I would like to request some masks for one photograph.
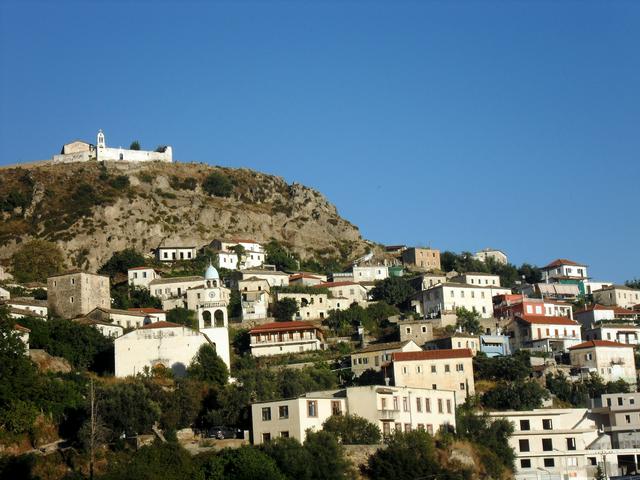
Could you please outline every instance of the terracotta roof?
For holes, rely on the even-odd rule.
[[[31,330],[23,326],[16,323],[15,325],[14,323],[13,329],[16,330],[24,332],[29,333]]]
[[[527,315],[516,315],[516,318],[530,324],[538,324],[561,325],[577,325],[579,323],[566,317],[549,316]]]
[[[166,313],[164,310],[155,308],[130,308],[126,310],[128,311],[144,313]]]
[[[269,331],[297,330],[302,329],[318,329],[320,328],[311,322],[303,321],[289,321],[285,322],[274,322],[261,325],[257,326],[250,330],[250,333],[257,333]]]
[[[564,265],[573,266],[579,266],[586,267],[587,265],[577,263],[567,259],[557,259],[542,268],[544,269],[548,269]]]
[[[393,361],[404,361],[427,360],[452,359],[453,358],[472,358],[473,356],[471,349],[464,348],[466,349],[451,349],[433,350],[414,352],[399,352],[393,354]]]
[[[569,348],[569,350],[574,350],[587,348],[600,347],[615,347],[634,348],[633,345],[626,344],[604,340],[591,340],[584,342]]]
[[[316,276],[309,274],[303,273],[299,273],[297,274],[293,274],[289,276],[290,280],[294,280],[302,278],[306,278],[315,279],[321,280],[321,277]]]
[[[344,286],[359,285],[358,283],[351,281],[337,281],[333,282],[326,282],[316,285],[313,286],[316,287],[321,287],[328,288],[339,287]]]
[[[182,327],[189,328],[183,325],[171,322],[163,321],[158,321],[160,322],[151,323],[143,326],[138,329],[150,329],[171,328],[175,328]]]

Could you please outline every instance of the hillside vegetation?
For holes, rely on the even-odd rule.
[[[67,266],[94,269],[105,262],[113,252],[131,247],[143,252],[148,252],[160,245],[201,246],[216,238],[240,236],[266,242],[273,238],[303,258],[334,258],[345,261],[362,254],[367,247],[355,226],[340,217],[336,209],[316,190],[297,184],[289,184],[281,178],[243,169],[225,168],[193,163],[153,163],[145,164],[106,162],[108,163],[42,164],[0,169],[0,261],[8,259],[23,242],[37,237],[57,243],[65,254]]]

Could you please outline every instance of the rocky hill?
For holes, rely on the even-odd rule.
[[[0,169],[0,261],[8,259],[22,242],[36,237],[56,242],[67,256],[67,266],[95,270],[115,252],[131,246],[146,254],[160,245],[204,246],[216,238],[248,237],[265,243],[274,238],[304,258],[334,258],[346,261],[361,255],[368,248],[357,227],[340,217],[335,207],[319,192],[298,184],[289,184],[281,178],[248,170],[216,167],[198,163],[109,163],[39,164]],[[230,181],[229,196],[215,196],[203,190],[203,183],[213,172]]]

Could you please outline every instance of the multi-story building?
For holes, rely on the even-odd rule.
[[[302,321],[291,321],[289,322],[277,322],[265,324],[255,327],[249,331],[250,339],[251,354],[255,356],[265,356],[308,351],[320,350],[324,348],[324,337],[321,329],[317,325],[310,322]]]
[[[24,311],[26,316],[34,315],[46,319],[48,315],[48,304],[47,300],[38,300],[28,297],[16,297],[1,302],[10,308]]]
[[[97,307],[110,308],[111,302],[109,277],[77,270],[49,277],[47,281],[48,300],[48,307],[50,312],[64,318],[69,319],[85,315]]]
[[[392,359],[392,354],[400,352],[413,352],[423,350],[412,340],[406,340],[398,342],[391,342],[371,344],[351,354],[351,368],[355,377],[357,377],[367,370],[380,371],[388,367]],[[392,373],[385,370],[387,376]]]
[[[430,340],[424,346],[424,350],[440,350],[463,349],[470,349],[475,357],[480,348],[480,342],[478,336],[466,334],[466,333],[457,332],[451,335]]]
[[[569,348],[571,365],[580,369],[581,374],[597,373],[606,382],[622,380],[635,386],[637,382],[637,378],[635,365],[634,346],[626,344],[605,340],[590,340]]]
[[[606,340],[635,346],[637,347],[640,343],[640,326],[635,325],[633,322],[619,323],[602,321],[604,322],[599,322],[586,329],[584,337],[587,340]]]
[[[593,324],[603,321],[610,321],[615,320],[620,322],[622,321],[634,323],[640,316],[640,312],[615,306],[604,306],[599,304],[595,304],[575,312],[575,318],[582,324],[584,328],[589,328]]]
[[[615,306],[627,309],[631,309],[640,303],[640,290],[621,285],[614,285],[592,292],[594,302],[606,306]]]
[[[559,282],[564,279],[579,280],[585,280],[588,278],[587,269],[587,265],[578,263],[565,259],[558,259],[541,268],[543,281],[547,283]]]
[[[163,310],[161,314],[153,314],[135,310],[126,310],[97,307],[87,314],[86,318],[96,321],[108,323],[129,329],[132,328],[140,328],[146,325],[167,319]]]
[[[186,277],[160,278],[150,281],[149,288],[151,295],[163,300],[163,307],[166,311],[172,307],[170,306],[165,306],[164,301],[171,300],[178,300],[178,304],[172,306],[186,306],[183,301],[183,297],[190,288],[201,286],[204,280],[202,276],[190,276]]]
[[[327,317],[329,311],[333,309],[344,309],[348,308],[347,302],[343,301],[343,305],[335,306],[338,305],[328,301],[328,295],[325,293],[302,293],[276,292],[276,301],[286,298],[294,299],[298,306],[299,312],[293,316],[292,320],[308,320],[323,319]]]
[[[354,282],[345,282],[331,282],[323,283],[314,286],[317,288],[327,288],[334,298],[344,299],[348,305],[355,303],[365,306],[368,301],[368,292],[366,288],[358,283]]]
[[[308,431],[320,431],[324,422],[331,416],[348,414],[360,416],[379,427],[384,436],[388,436],[395,432],[408,432],[414,430],[424,430],[432,434],[436,433],[440,428],[455,428],[455,392],[407,387],[377,386],[360,386],[337,390],[306,393],[296,398],[262,402],[252,404],[252,422],[253,444],[261,444],[280,437],[291,437],[303,442]]]
[[[241,298],[242,320],[244,321],[266,319],[268,316],[268,309],[270,301],[270,294],[266,291],[257,291],[241,291]]]
[[[455,313],[457,308],[463,307],[468,310],[478,312],[482,318],[489,318],[493,316],[493,303],[492,299],[494,295],[506,294],[510,293],[510,289],[501,287],[485,286],[474,285],[451,282],[438,284],[428,289],[418,293],[415,297],[418,301],[419,312],[427,316],[432,314]]]
[[[511,354],[511,350],[510,346],[509,337],[505,335],[491,334],[480,335],[479,339],[480,343],[480,351],[484,353],[487,357],[506,356]]]
[[[566,317],[550,317],[539,315],[517,315],[507,327],[511,337],[511,349],[515,350],[523,348],[536,350],[545,352],[562,353],[566,352],[568,348],[581,343],[581,331],[580,326],[577,322]]]
[[[355,282],[363,282],[383,280],[389,277],[389,270],[387,266],[381,265],[363,265],[361,266],[352,266],[352,272],[353,278]]]
[[[525,297],[522,295],[499,295],[494,298],[494,314],[496,318],[507,319],[512,319],[516,316],[527,315],[533,316],[533,315],[554,317],[559,316],[565,317],[573,319],[573,309],[571,303],[553,300]]]
[[[465,349],[436,350],[412,352],[401,352],[392,354],[392,367],[394,385],[422,388],[430,388],[436,390],[447,390],[456,392],[456,404],[464,403],[466,397],[474,394],[475,390],[473,373],[472,350],[464,348]]]
[[[149,289],[150,282],[154,280],[161,278],[161,277],[154,268],[146,267],[143,266],[141,267],[128,268],[128,284],[134,287],[139,287]]]
[[[428,319],[409,319],[398,322],[398,327],[401,341],[406,341],[411,340],[421,347],[427,342],[433,338],[433,322]]]
[[[411,247],[402,251],[401,255],[403,264],[410,267],[419,270],[426,271],[441,270],[440,251],[436,249],[415,247]]]
[[[293,285],[312,286],[320,284],[327,281],[327,276],[323,275],[304,273],[297,273],[289,276],[289,284]]]
[[[250,278],[256,278],[265,280],[269,283],[270,287],[281,286],[289,286],[289,275],[286,273],[268,269],[245,269],[235,273],[234,281],[237,285],[238,281]]]
[[[468,272],[466,273],[459,274],[451,278],[450,277],[450,281],[473,285],[488,286],[493,286],[500,287],[500,279],[499,275],[495,275],[487,273],[479,272]]]
[[[616,449],[640,449],[640,392],[604,394],[599,398],[590,400],[590,408],[600,432],[609,437],[609,448]],[[634,464],[640,463],[636,461]]]

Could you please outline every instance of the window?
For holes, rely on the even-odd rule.
[[[520,467],[523,468],[531,468],[531,460],[529,459],[521,459],[520,462]]]
[[[282,405],[284,406],[279,406],[279,418],[282,419],[287,419],[289,416],[288,406],[286,405]]]
[[[437,389],[437,385],[436,384],[432,384],[432,389],[435,390]]]
[[[318,414],[317,409],[317,401],[313,400],[309,400],[311,401],[307,401],[307,409],[308,417],[317,417]]]
[[[265,421],[270,421],[271,419],[271,408],[269,407],[263,407],[262,410],[262,420]]]
[[[398,397],[394,396],[393,399],[393,410],[398,411],[399,411]]]
[[[446,402],[447,413],[450,414],[452,413],[452,404],[450,399],[447,399]]]
[[[408,410],[409,412],[408,403],[408,397],[403,397],[403,411],[407,412]]]
[[[631,416],[629,415],[625,415],[625,420],[627,424],[630,424],[631,422]]]
[[[618,405],[621,406],[623,405],[623,399],[622,397],[618,397]]]
[[[289,438],[289,432],[287,431],[283,431],[281,432],[280,433],[280,437],[283,438]]]
[[[408,371],[407,367],[402,367],[402,372],[403,374],[407,374],[408,372]]]
[[[552,424],[552,419],[543,419],[542,422],[544,431],[545,430],[551,430],[553,429]]]
[[[394,431],[397,432],[401,432],[402,430],[402,424],[400,423],[395,423],[394,426]]]
[[[262,435],[262,439],[263,443],[266,443],[270,441],[271,440],[271,436],[270,433],[263,433]]]
[[[406,327],[406,334],[411,334],[411,327]]]
[[[332,415],[336,416],[337,415],[341,415],[342,413],[342,409],[340,401],[332,401],[331,404],[332,411]]]
[[[443,404],[442,399],[438,399],[438,413],[443,413]]]
[[[421,329],[422,333],[426,333],[427,332],[427,328],[426,326],[422,326]]]
[[[74,303],[74,298],[72,295],[69,299],[70,303]]]
[[[460,372],[463,371],[464,371],[464,365],[461,363],[457,364],[456,365],[456,371]]]
[[[407,433],[411,432],[411,424],[406,424],[405,423],[404,428],[405,433]]]
[[[463,382],[462,381],[459,385],[461,391],[464,391],[465,389],[465,383]]]
[[[522,431],[526,431],[530,430],[530,421],[528,420],[520,420],[520,430]]]
[[[419,397],[417,397],[416,400],[416,406],[417,412],[422,412],[422,399]]]
[[[449,364],[445,364],[445,370],[444,368],[445,373],[450,373],[450,366]]]
[[[528,452],[530,451],[529,440],[527,439],[520,439],[519,442],[519,451],[522,452]]]
[[[425,399],[425,410],[427,413],[431,413],[431,404],[430,399],[426,398]]]
[[[422,373],[422,367],[420,366],[416,366],[416,373]]]
[[[555,466],[555,462],[553,458],[545,458],[544,461],[544,466],[547,467],[553,467]]]
[[[431,424],[427,424],[427,433],[431,435],[433,435],[433,425]]]
[[[574,437],[568,437],[570,438],[566,438],[567,450],[576,450],[576,441]]]
[[[431,368],[431,373],[436,373],[437,370],[436,365],[432,365]]]
[[[571,466],[572,467],[577,467],[578,465],[578,461],[577,457],[567,457],[566,459],[566,463],[567,467]]]
[[[543,437],[542,442],[543,451],[551,451],[553,450],[553,446],[552,439],[550,438],[544,438]]]
[[[386,410],[386,398],[382,397],[384,398],[381,398],[381,408],[382,410]]]

